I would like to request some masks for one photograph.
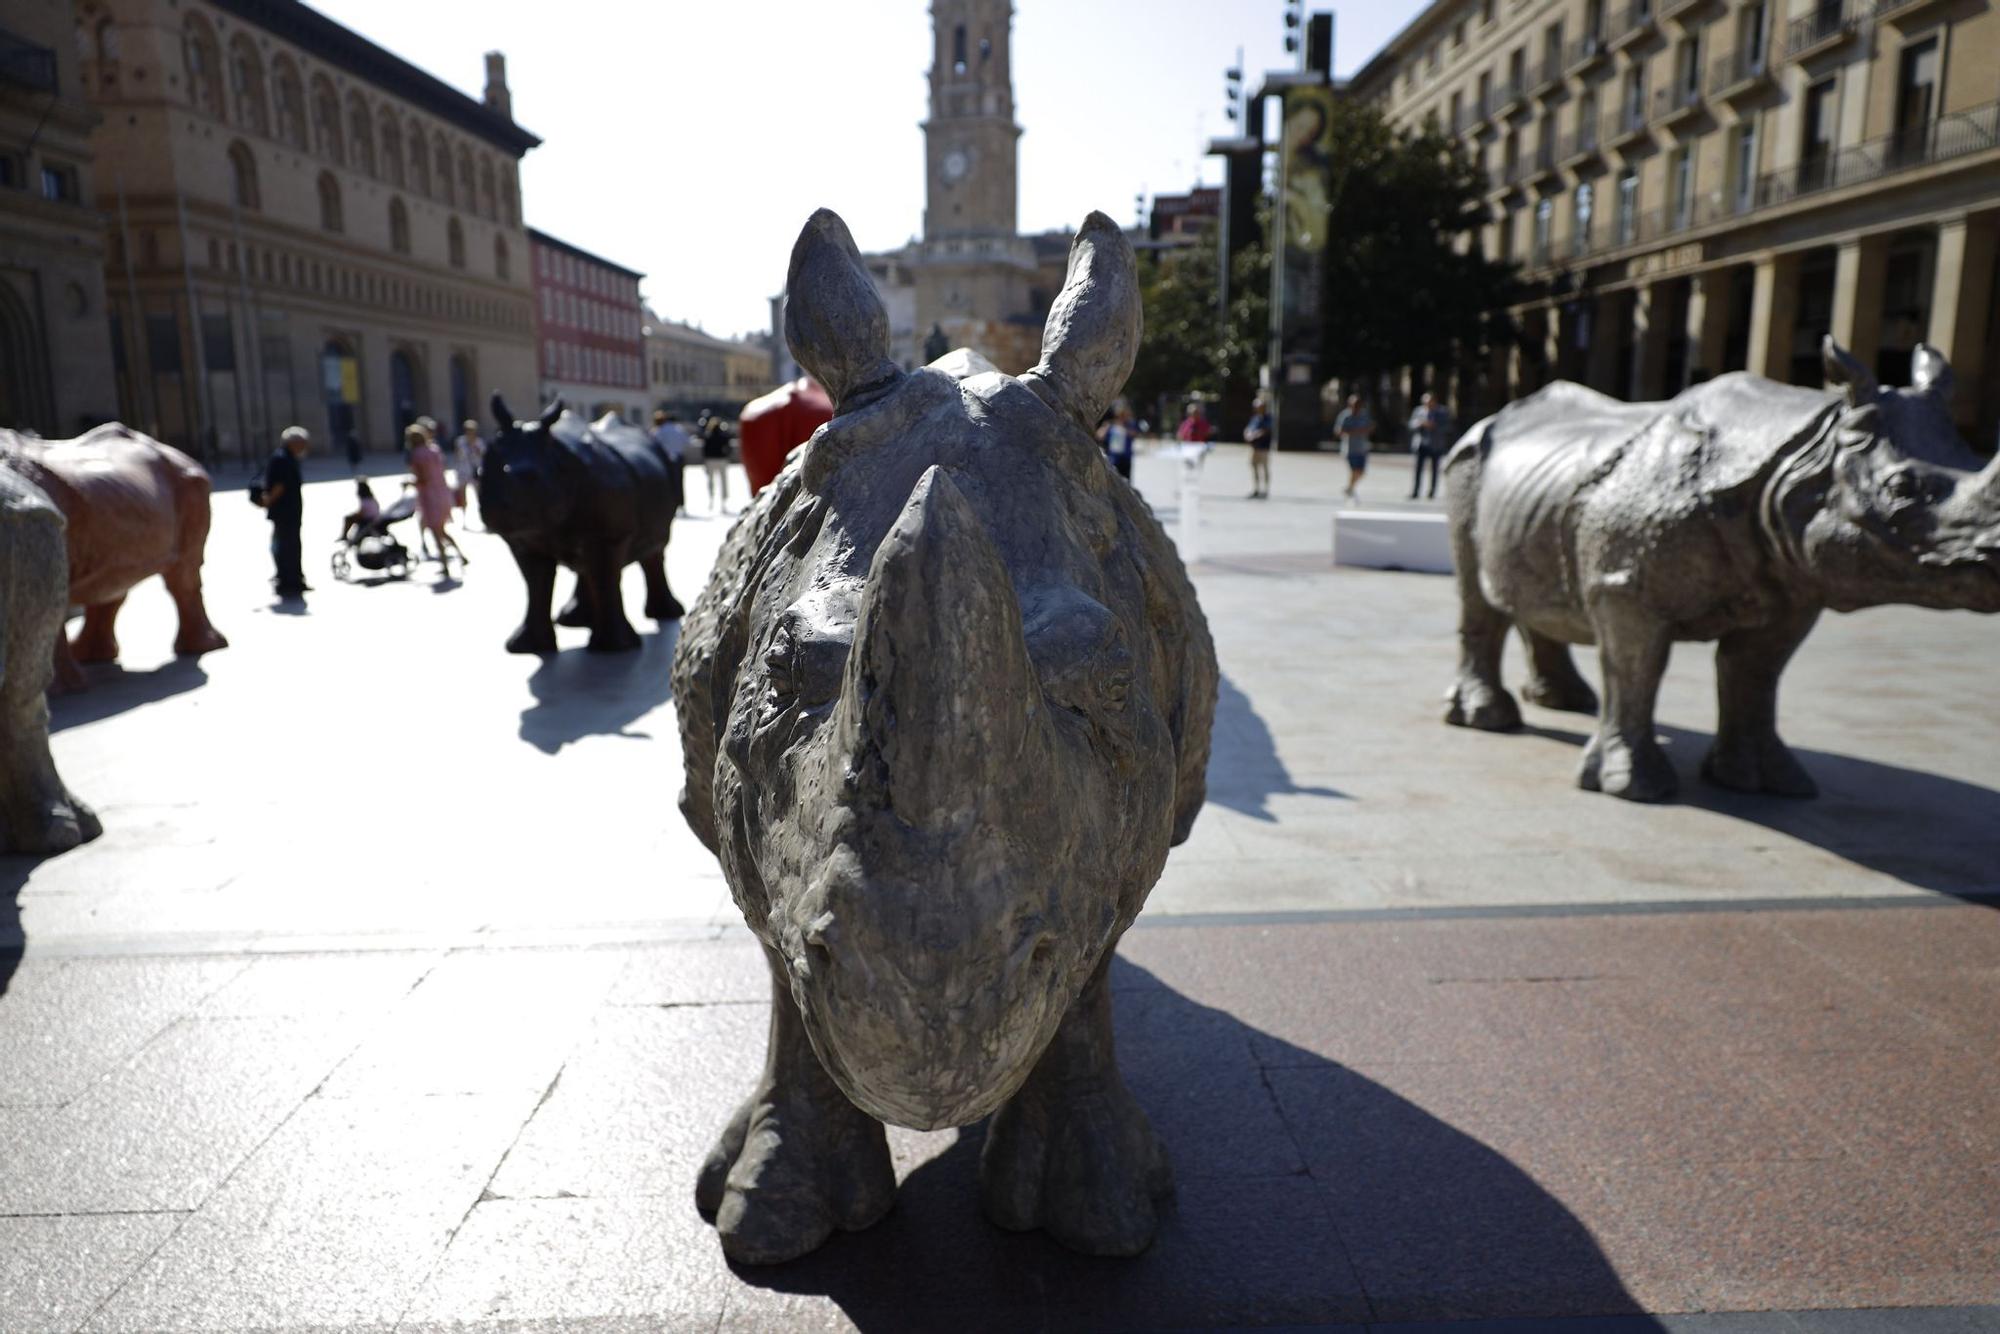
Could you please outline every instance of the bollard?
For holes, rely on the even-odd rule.
[[[1180,483],[1177,545],[1184,565],[1196,563],[1200,558],[1199,525],[1202,464],[1208,449],[1207,445],[1190,441],[1180,445]]]

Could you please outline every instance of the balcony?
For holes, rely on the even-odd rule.
[[[1601,155],[1599,126],[1593,114],[1579,124],[1578,128],[1564,137],[1559,154],[1559,165],[1567,170],[1574,170]]]
[[[1651,123],[1663,127],[1671,127],[1699,116],[1705,110],[1700,88],[1683,82],[1659,89],[1654,93]]]
[[[1675,20],[1693,16],[1709,7],[1717,0],[1658,0],[1656,7],[1662,20]]]
[[[1505,163],[1497,174],[1500,182],[1499,188],[1502,193],[1512,192],[1522,187],[1533,176],[1532,159],[1527,157],[1518,157]]]
[[[1913,19],[1945,3],[1945,0],[1877,0],[1874,13],[1878,20],[1900,23]]]
[[[1550,53],[1542,63],[1531,71],[1528,92],[1531,97],[1544,98],[1560,92],[1564,76],[1564,63],[1559,53]]]
[[[1552,136],[1539,141],[1526,169],[1523,180],[1528,185],[1540,184],[1552,178],[1556,171],[1557,144]]]
[[[1572,231],[1556,248],[1561,261],[1572,263],[1583,261],[1605,249],[1603,237],[1587,227],[1580,231]]]
[[[1576,77],[1583,75],[1607,57],[1608,49],[1602,37],[1594,34],[1585,36],[1570,44],[1565,54],[1564,71],[1567,76]]]
[[[1791,167],[1764,175],[1757,182],[1752,203],[1755,208],[1776,206],[1819,193],[1864,184],[1896,174],[2000,148],[2000,101],[1966,111],[1949,114],[1928,123],[1841,150],[1807,156]]]
[[[1489,119],[1503,119],[1524,109],[1527,100],[1521,80],[1510,78],[1501,82],[1489,92],[1485,112]]]
[[[27,89],[33,92],[52,95],[58,92],[58,82],[56,56],[54,50],[27,41],[4,29],[0,29],[0,85],[10,85]]]
[[[1624,106],[1612,111],[1605,119],[1602,140],[1604,147],[1614,151],[1621,150],[1647,136],[1648,124],[1641,106]]]
[[[1733,104],[1770,90],[1775,84],[1766,53],[1739,50],[1718,58],[1711,67],[1709,96]]]
[[[1840,48],[1855,38],[1862,19],[1861,6],[1854,0],[1825,0],[1809,15],[1792,21],[1787,28],[1786,57],[1794,61],[1806,60]]]
[[[1460,135],[1475,127],[1480,119],[1473,110],[1462,105],[1452,115],[1448,131],[1453,135]]]
[[[1606,49],[1614,52],[1658,33],[1655,0],[1636,0],[1607,18]]]

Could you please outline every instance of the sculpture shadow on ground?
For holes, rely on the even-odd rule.
[[[986,1223],[979,1209],[978,1164],[984,1128],[961,1130],[951,1148],[907,1174],[890,1215],[866,1232],[837,1234],[816,1253],[782,1266],[734,1269],[741,1282],[773,1293],[825,1296],[862,1331],[1187,1328],[1625,1315],[1620,1334],[1653,1329],[1582,1221],[1510,1159],[1351,1069],[1271,1036],[1172,990],[1143,968],[1119,960],[1113,970],[1122,1071],[1173,1158],[1177,1187],[1152,1248],[1134,1259],[1098,1259],[1072,1254],[1041,1233],[1011,1234]]]
[[[641,637],[640,651],[597,655],[581,647],[546,656],[527,681],[536,702],[522,712],[518,734],[522,739],[550,756],[585,737],[603,735],[649,740],[651,733],[631,730],[632,724],[671,699],[671,663],[679,631],[679,622],[670,622]]]
[[[95,664],[84,667],[87,689],[50,697],[50,733],[96,722],[135,709],[162,701],[204,686],[209,678],[197,657],[178,657],[148,671],[129,671],[116,664]]]
[[[1270,797],[1297,795],[1343,800],[1350,799],[1346,793],[1327,787],[1297,785],[1279,754],[1271,730],[1242,691],[1225,672],[1218,680],[1218,695],[1207,776],[1207,801],[1264,822],[1275,822],[1277,817],[1269,808]]]
[[[1700,777],[1700,764],[1713,739],[1709,733],[1658,723],[1655,728],[1680,779],[1678,803],[1768,828],[1913,887],[2000,908],[2000,867],[1994,859],[1995,831],[2000,829],[2000,791],[1950,777],[1844,754],[1792,747],[1794,754],[1820,787],[1820,796],[1810,799],[1742,793],[1719,787]],[[1530,724],[1522,733],[1581,747],[1589,741],[1590,732]]]

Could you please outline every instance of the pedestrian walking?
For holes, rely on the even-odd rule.
[[[486,451],[486,444],[479,433],[477,420],[467,419],[462,424],[461,434],[454,440],[452,455],[455,505],[470,528],[470,499],[476,495],[478,471]]]
[[[1176,438],[1183,443],[1207,444],[1213,436],[1213,427],[1206,414],[1204,405],[1198,399],[1187,404],[1183,419],[1176,431]]]
[[[1099,428],[1097,436],[1114,470],[1127,481],[1131,480],[1137,433],[1132,412],[1128,403],[1121,399],[1113,407],[1107,419]]]
[[[729,432],[723,418],[718,414],[709,416],[702,440],[702,455],[707,484],[708,497],[712,512],[719,515],[726,511],[727,493],[727,473],[729,462]]]
[[[311,590],[304,577],[302,567],[303,478],[299,464],[310,448],[310,433],[302,426],[293,425],[282,431],[279,446],[268,460],[262,484],[255,497],[272,525],[271,550],[275,564],[274,586],[280,598],[296,598]]]
[[[1270,455],[1273,437],[1273,422],[1266,401],[1261,397],[1253,401],[1252,415],[1245,428],[1244,438],[1251,451],[1251,468],[1253,489],[1248,498],[1270,498]]]
[[[470,564],[462,549],[447,531],[454,498],[446,479],[443,455],[427,430],[419,423],[414,423],[406,430],[405,437],[410,471],[416,487],[421,530],[431,536],[436,549],[436,558],[448,574],[447,546],[458,555],[461,567]]]
[[[1452,420],[1449,410],[1437,402],[1434,395],[1427,392],[1421,396],[1419,404],[1410,417],[1408,427],[1414,460],[1410,499],[1418,499],[1426,466],[1430,475],[1428,498],[1435,498],[1438,483],[1439,461],[1449,445]]]
[[[1336,418],[1334,425],[1336,436],[1340,438],[1350,473],[1345,492],[1349,499],[1356,498],[1356,489],[1367,469],[1374,421],[1358,395],[1350,395],[1343,410]]]
[[[652,417],[653,427],[651,438],[666,453],[677,473],[682,473],[682,502],[677,513],[687,515],[684,469],[692,442],[688,432],[680,425],[677,414],[672,408],[655,410]]]

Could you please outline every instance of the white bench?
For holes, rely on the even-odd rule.
[[[1451,573],[1453,568],[1446,516],[1442,511],[1388,511],[1348,510],[1336,513],[1333,523],[1333,557],[1336,565],[1430,573]]]

